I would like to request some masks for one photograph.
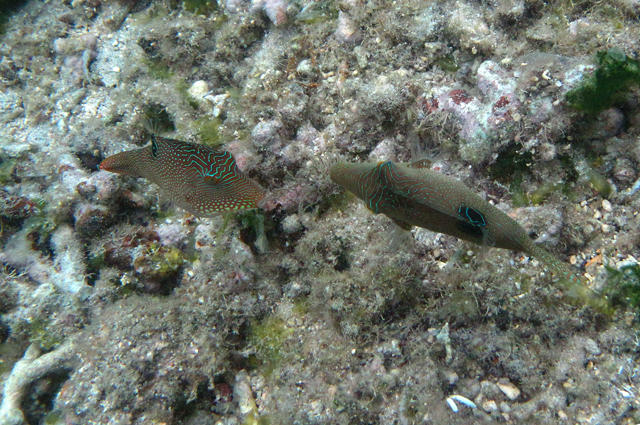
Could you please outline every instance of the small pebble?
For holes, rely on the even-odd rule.
[[[520,395],[520,390],[513,384],[507,380],[496,383],[499,388],[505,395],[509,400],[513,400],[517,399]]]
[[[603,210],[607,212],[611,212],[612,211],[612,207],[611,203],[607,199],[603,199],[602,202],[602,206]]]
[[[208,85],[205,81],[201,80],[195,81],[188,90],[189,95],[196,99],[201,99],[207,94],[209,90]]]
[[[482,402],[482,409],[489,413],[497,411],[498,409],[497,403],[493,400],[486,400]]]
[[[302,76],[303,76],[307,77],[312,75],[313,73],[313,66],[311,60],[307,59],[303,59],[305,60],[300,61],[296,69],[296,72]]]
[[[613,171],[613,175],[616,180],[624,185],[628,185],[632,184],[636,177],[636,172],[634,164],[630,160],[626,158],[617,158]]]
[[[601,350],[598,345],[596,341],[588,337],[585,341],[584,348],[586,352],[592,355],[597,355],[601,354]]]
[[[350,17],[346,13],[339,11],[337,23],[337,27],[335,32],[336,38],[342,41],[347,42],[351,42],[356,40],[358,36],[357,28]]]
[[[492,399],[500,397],[500,393],[499,388],[496,384],[490,381],[486,380],[480,382],[481,387],[481,391],[482,395],[488,399]]]
[[[228,93],[223,93],[214,96],[208,95],[203,98],[207,100],[213,104],[213,116],[218,117],[221,113],[226,100],[230,97]]]
[[[458,381],[459,378],[456,372],[452,371],[449,371],[445,372],[445,378],[448,384],[451,386],[455,385]]]
[[[250,385],[248,374],[244,371],[240,371],[236,376],[236,381],[233,390],[234,401],[237,401],[241,414],[245,415],[256,411],[256,406]]]

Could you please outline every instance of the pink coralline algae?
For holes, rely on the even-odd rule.
[[[456,90],[451,90],[448,94],[451,99],[455,104],[459,105],[462,103],[468,103],[472,100],[471,98],[464,90],[460,89],[454,89]]]
[[[286,211],[295,211],[305,198],[305,195],[308,191],[301,185],[294,185],[294,186],[281,189],[267,195],[263,201],[261,206],[266,211],[273,211],[279,208]]]
[[[39,211],[38,207],[34,202],[27,198],[20,196],[12,195],[3,190],[0,190],[0,215],[9,219],[23,219],[28,217]]]
[[[489,151],[485,145],[485,141],[498,139],[501,128],[510,122],[518,121],[521,104],[516,95],[516,80],[496,63],[492,61],[484,61],[477,70],[477,87],[483,96],[474,96],[462,88],[453,88],[445,86],[435,88],[418,98],[418,108],[424,117],[439,112],[451,113],[458,121],[460,126],[459,136],[460,140],[460,154],[464,160],[476,163],[485,160]]]
[[[494,104],[493,109],[495,110],[498,108],[502,108],[509,104],[510,103],[509,99],[505,96],[503,96]]]
[[[503,95],[493,104],[492,109],[492,115],[489,119],[489,123],[495,126],[498,126],[504,122],[511,121],[515,121],[514,114],[517,108],[513,106],[515,105],[520,106],[518,101],[513,94],[509,94]]]
[[[438,110],[439,106],[439,102],[436,97],[426,98],[422,96],[418,98],[418,105],[422,112],[426,115],[430,114]]]
[[[288,4],[286,0],[253,0],[251,5],[252,10],[262,9],[267,16],[273,24],[277,26],[282,25],[287,21],[287,15],[286,13]]]

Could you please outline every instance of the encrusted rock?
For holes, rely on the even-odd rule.
[[[298,215],[296,214],[287,215],[282,222],[282,229],[285,234],[292,234],[297,232],[302,229],[302,224]]]
[[[76,209],[74,214],[75,220],[75,230],[84,237],[93,237],[102,234],[110,226],[113,221],[113,214],[105,206],[97,206],[86,204]]]

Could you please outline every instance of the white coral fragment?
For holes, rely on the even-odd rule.
[[[457,406],[456,401],[468,407],[473,408],[477,408],[475,403],[469,399],[465,397],[460,395],[455,394],[448,397],[446,401],[448,405],[455,414],[459,410]]]
[[[71,368],[76,357],[73,350],[73,343],[68,341],[51,352],[41,355],[38,347],[34,344],[30,345],[26,351],[22,359],[15,364],[11,373],[4,383],[2,394],[2,402],[0,405],[0,423],[7,425],[22,425],[27,423],[20,407],[21,402],[29,385],[52,371],[67,368]]]

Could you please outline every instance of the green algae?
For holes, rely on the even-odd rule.
[[[533,161],[533,155],[529,152],[522,152],[522,145],[516,144],[508,146],[503,150],[499,154],[495,161],[488,167],[488,173],[491,178],[507,185],[512,196],[512,205],[515,207],[521,207],[530,205],[530,201],[528,193],[523,187],[524,179],[530,172],[530,168]]]
[[[218,9],[218,5],[217,1],[213,0],[171,0],[171,7],[176,8],[180,5],[186,10],[195,14],[200,15],[208,15],[217,11]]]
[[[139,292],[139,288],[136,281],[132,279],[130,273],[124,273],[120,278],[116,280],[113,284],[117,298],[126,298]]]
[[[593,169],[589,168],[587,171],[587,177],[589,182],[595,191],[603,197],[608,198],[611,194],[613,190],[611,185],[605,177]]]
[[[242,423],[242,425],[270,425],[271,423],[269,416],[261,415],[257,414],[254,410],[247,415]]]
[[[450,73],[454,73],[458,71],[459,66],[453,55],[446,55],[437,58],[433,63],[441,69],[446,72]]]
[[[293,330],[288,329],[284,320],[275,316],[269,316],[264,319],[251,324],[248,338],[249,342],[255,351],[255,366],[262,368],[266,375],[270,375],[288,356],[289,352],[284,345],[286,340]]]
[[[224,143],[224,141],[220,130],[222,125],[221,119],[217,118],[212,119],[202,119],[197,121],[196,123],[198,130],[198,135],[201,143],[214,148],[218,147]]]
[[[240,228],[240,239],[245,243],[251,247],[252,251],[260,253],[265,253],[268,248],[268,241],[266,236],[265,215],[258,209],[242,211],[236,214],[236,220]]]
[[[578,193],[575,188],[579,175],[571,157],[567,155],[559,155],[558,158],[564,177],[561,182],[551,183],[552,182],[543,183],[532,191],[526,189],[525,178],[531,175],[534,162],[533,155],[527,151],[522,152],[522,145],[515,144],[508,147],[500,153],[494,163],[489,166],[489,175],[494,179],[508,186],[512,197],[511,204],[515,207],[523,207],[533,205],[540,205],[556,193],[561,193],[569,199],[574,199]]]
[[[530,205],[531,201],[530,201],[528,193],[522,188],[522,179],[518,179],[512,183],[509,187],[510,192],[512,197],[511,201],[512,207],[524,207]]]
[[[176,89],[193,110],[198,110],[199,106],[200,106],[200,102],[192,96],[189,92],[190,85],[184,80],[179,80],[176,84]]]
[[[47,246],[53,232],[57,226],[55,219],[49,215],[45,214],[43,210],[40,210],[40,213],[34,216],[27,218],[23,225],[23,227],[28,239],[32,242],[32,246],[41,249],[43,252],[48,250]]]
[[[12,158],[4,158],[0,157],[0,184],[6,184],[12,182],[14,179],[14,170],[16,165],[18,161]]]
[[[43,421],[42,420],[43,425],[56,425],[65,423],[63,420],[63,415],[61,411],[59,410],[52,410],[44,416]]]
[[[101,269],[106,265],[105,260],[105,253],[103,248],[100,252],[96,253],[89,253],[87,256],[86,266],[87,272],[87,281],[89,285],[93,286],[99,274]]]
[[[339,9],[338,2],[331,0],[320,0],[318,1],[310,2],[296,15],[295,20],[303,24],[312,25],[327,21],[338,19]]]
[[[311,306],[310,300],[306,297],[303,297],[299,298],[294,301],[293,312],[295,314],[298,316],[303,317],[307,315],[309,313]]]
[[[142,62],[146,65],[150,75],[156,79],[165,81],[171,79],[174,73],[167,64],[159,60],[154,60],[145,58]]]
[[[504,183],[509,183],[515,180],[521,179],[525,174],[529,173],[533,160],[533,156],[530,152],[522,150],[523,146],[520,144],[511,144],[501,151],[495,161],[488,167],[489,175],[494,179]]]
[[[537,188],[537,189],[530,193],[528,197],[531,204],[534,205],[539,205],[543,204],[546,199],[548,199],[551,194],[561,191],[564,185],[559,183],[544,183]]]
[[[49,329],[50,322],[39,318],[35,318],[29,323],[28,332],[30,342],[39,346],[43,351],[49,351],[62,343],[62,339],[54,334]]]
[[[591,114],[595,114],[611,106],[622,99],[631,86],[640,84],[640,62],[629,57],[621,50],[613,48],[608,50],[598,52],[596,56],[597,62],[597,68],[591,75],[585,78],[579,86],[569,91],[566,96],[568,104],[575,109]]]
[[[145,255],[138,256],[134,261],[134,267],[148,278],[159,281],[164,281],[173,278],[186,261],[186,259],[182,251],[174,247],[167,247],[154,242],[149,247]]]
[[[605,266],[607,273],[607,278],[606,285],[603,291],[603,295],[606,296],[610,303],[614,308],[619,307],[628,307],[633,309],[640,313],[640,266],[637,262],[633,264],[625,265],[617,269],[609,266]]]
[[[169,274],[174,273],[184,264],[185,260],[184,256],[182,253],[182,251],[174,247],[170,247],[165,251],[155,255],[154,262],[156,262],[156,268],[161,275],[165,275]]]

